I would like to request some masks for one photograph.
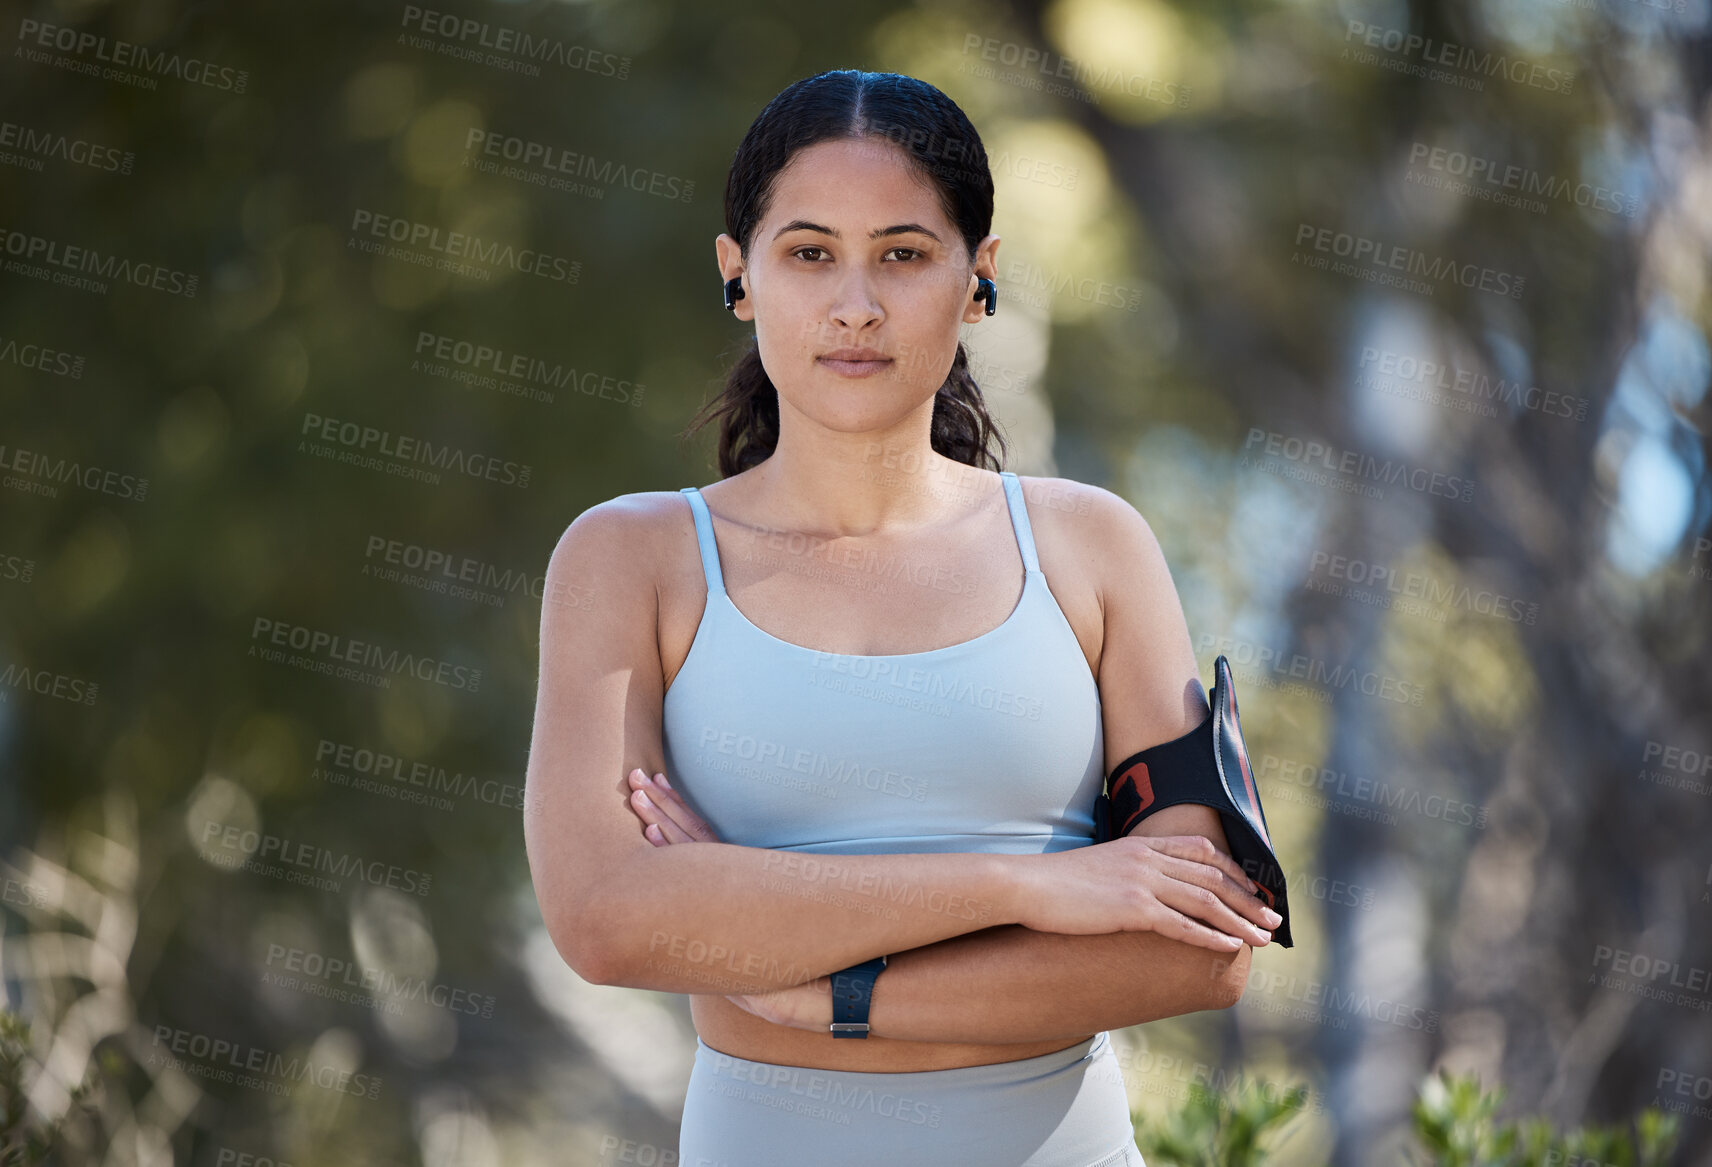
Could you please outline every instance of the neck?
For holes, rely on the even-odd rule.
[[[891,432],[844,433],[781,418],[781,433],[775,452],[753,472],[756,494],[792,528],[835,538],[896,534],[943,522],[949,510],[977,508],[990,496],[986,472],[933,452],[928,430],[931,401],[921,419],[911,418]]]

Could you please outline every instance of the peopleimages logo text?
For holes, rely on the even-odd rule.
[[[193,57],[183,57],[175,52],[154,49],[134,42],[102,36],[85,30],[24,18],[19,24],[18,41],[63,53],[91,57],[95,61],[139,71],[143,74],[174,77],[187,82],[240,94],[247,88],[248,71],[218,65]],[[28,49],[19,48],[27,59],[35,59]]]
[[[1513,83],[1564,94],[1572,93],[1575,71],[1535,63],[1487,49],[1477,49],[1400,29],[1370,24],[1352,19],[1347,21],[1345,42],[1359,41],[1362,45],[1396,55],[1403,60],[1416,59],[1426,66],[1442,66],[1475,77],[1500,77]]]
[[[11,261],[24,265],[41,265],[40,271],[22,270],[18,273],[45,278],[56,275],[51,281],[104,292],[104,288],[87,279],[75,281],[66,273],[77,273],[82,277],[128,283],[141,288],[192,298],[196,295],[199,279],[198,275],[145,261],[139,261],[90,247],[66,243],[21,230],[0,226],[0,252]]]
[[[1252,457],[1263,455],[1308,467],[1316,467],[1361,482],[1389,485],[1399,484],[1421,493],[1469,502],[1476,486],[1472,480],[1410,464],[1400,459],[1382,459],[1358,451],[1343,449],[1315,439],[1303,439],[1251,426],[1244,443],[1242,466]]]
[[[393,459],[399,465],[426,467],[434,471],[447,471],[524,488],[529,485],[532,466],[463,450],[456,447],[306,411],[299,431],[306,441],[314,439],[361,454]]]
[[[448,260],[469,259],[493,267],[501,267],[555,281],[577,284],[580,277],[581,262],[529,248],[520,248],[459,231],[447,231],[436,225],[357,208],[352,214],[351,231],[405,247],[421,248],[440,253]],[[395,255],[387,251],[392,258],[410,259],[409,254]],[[468,265],[451,265],[455,268]]]
[[[1353,263],[1370,265],[1370,269],[1386,269],[1422,279],[1409,281],[1411,291],[1425,291],[1448,281],[1458,286],[1512,299],[1520,299],[1526,286],[1526,277],[1477,264],[1459,261],[1402,244],[1397,244],[1299,221],[1294,241],[1298,248],[1305,246],[1318,253],[1349,260]],[[1360,274],[1354,271],[1343,274]]]
[[[258,644],[292,649],[325,661],[346,663],[379,670],[388,675],[413,677],[474,693],[479,689],[483,670],[425,655],[400,650],[285,621],[278,621],[259,615],[252,622],[252,654]]]
[[[539,75],[541,62],[624,81],[628,78],[631,58],[508,27],[406,3],[401,9],[401,27],[432,38],[427,44],[417,43],[424,38],[401,32],[399,41],[417,49],[431,47],[449,57],[472,60],[517,71],[533,76]]]
[[[146,500],[149,483],[148,478],[84,463],[76,459],[48,455],[0,443],[0,484],[28,493],[57,497],[59,485],[71,485],[93,492],[141,503]]]

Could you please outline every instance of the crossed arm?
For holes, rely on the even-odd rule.
[[[1233,953],[1223,953],[1147,931],[1076,935],[1037,931],[1020,925],[1001,925],[889,955],[887,968],[873,990],[868,1020],[873,1036],[899,1040],[976,1044],[1014,1044],[1055,1039],[1074,1040],[1102,1031],[1236,1003],[1248,974],[1251,950],[1247,943]],[[657,846],[718,838],[669,788],[653,781],[635,781],[629,805]],[[822,977],[786,989],[731,999],[747,1010],[776,1023],[824,1032],[832,1019],[829,977]],[[1204,835],[1228,855],[1228,848],[1215,810],[1195,804],[1180,804],[1155,812],[1130,831],[1137,835]]]
[[[1008,1044],[1055,1039],[1074,1040],[1099,1032],[1200,1010],[1229,1007],[1240,997],[1249,969],[1251,948],[1246,944],[1231,955],[1148,932],[1071,935],[1036,931],[1017,924],[982,930],[892,955],[872,994],[869,1019],[874,1036],[917,1041]],[[1162,810],[1139,824],[1133,834],[1211,834],[1186,821],[1203,819],[1201,813],[1166,817],[1176,810],[1204,812],[1218,831],[1216,812],[1207,807],[1183,804]],[[831,1021],[830,996],[824,997],[825,1022]],[[815,1028],[825,1030],[816,1010],[809,1018]]]
[[[1006,1044],[1062,1038],[1067,1040],[1200,1010],[1227,1007],[1239,1000],[1249,969],[1251,948],[1246,943],[1234,953],[1221,953],[1151,932],[1118,932],[1096,935],[1065,935],[1005,924],[892,955],[871,996],[870,1023],[875,1036],[916,1041]],[[1221,834],[1216,812],[1205,806],[1182,804],[1155,813],[1136,827],[1134,834]]]

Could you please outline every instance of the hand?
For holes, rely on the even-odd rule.
[[[1154,931],[1168,937],[1222,952],[1235,952],[1245,943],[1258,947],[1271,942],[1269,930],[1281,921],[1250,889],[1257,887],[1238,864],[1203,835],[1153,836],[1131,835],[1100,844],[1044,854],[1020,868],[1026,875],[1022,925],[1036,930],[1069,934],[1101,934],[1117,931]]]
[[[656,846],[695,841],[722,842],[710,826],[686,806],[661,772],[650,779],[640,767],[629,772],[628,780],[632,791],[627,801],[629,808],[643,823],[645,837]]]
[[[746,1011],[767,1021],[789,1027],[828,1033],[833,1017],[830,975],[784,989],[749,995],[729,995],[728,999]]]

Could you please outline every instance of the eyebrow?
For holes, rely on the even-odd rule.
[[[936,233],[917,223],[906,223],[883,228],[878,228],[868,234],[870,239],[913,233],[923,234],[942,244],[944,242]],[[775,239],[791,231],[806,230],[821,233],[836,239],[842,238],[837,230],[805,220],[798,219],[785,224],[775,235]]]

